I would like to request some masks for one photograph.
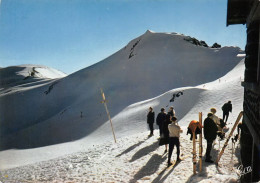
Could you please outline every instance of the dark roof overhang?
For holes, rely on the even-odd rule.
[[[247,22],[247,18],[250,12],[250,8],[253,0],[228,0],[227,13],[227,27],[228,25],[237,24],[244,24]]]

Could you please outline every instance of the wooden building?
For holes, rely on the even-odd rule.
[[[246,54],[245,63],[245,79],[242,85],[244,88],[244,102],[243,107],[244,113],[243,120],[243,124],[241,132],[240,145],[241,143],[241,161],[244,168],[251,167],[252,171],[251,173],[247,173],[241,177],[241,182],[256,182],[260,180],[260,48],[259,44],[260,32],[259,33],[260,25],[260,0],[228,0],[227,17],[227,25],[240,24],[246,24],[247,30],[247,41],[245,50]]]

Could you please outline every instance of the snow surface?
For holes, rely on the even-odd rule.
[[[199,182],[203,183],[208,182],[216,183],[223,182],[235,182],[239,177],[237,169],[240,163],[238,162],[239,156],[239,144],[235,145],[233,157],[231,143],[227,146],[226,150],[221,159],[219,168],[214,164],[205,163],[203,158],[203,168],[201,174],[197,165],[197,175],[193,175],[192,164],[192,143],[187,135],[182,134],[180,139],[181,145],[180,150],[182,156],[187,156],[187,158],[180,162],[173,168],[169,170],[165,170],[167,163],[168,153],[164,154],[164,146],[159,147],[157,138],[159,133],[157,129],[154,137],[147,138],[148,132],[143,132],[133,135],[120,138],[116,144],[112,142],[108,142],[91,147],[86,150],[54,159],[50,161],[46,161],[8,170],[2,171],[0,176],[0,180],[7,183],[12,182],[89,182],[94,183],[107,182],[128,182],[132,183],[141,182],[148,183],[170,182],[168,183],[176,182],[180,183],[185,182],[195,183]],[[215,159],[219,151],[218,140],[212,151],[213,160]],[[176,159],[176,149],[173,150],[172,161]],[[205,153],[206,147],[206,141],[203,139],[203,148]],[[220,141],[221,149],[225,141]],[[197,151],[198,153],[198,144]]]
[[[202,175],[192,176],[192,163],[190,157],[183,161],[172,171],[162,176],[157,174],[165,165],[166,159],[162,157],[163,147],[158,148],[156,137],[146,139],[148,133],[146,122],[147,107],[153,106],[157,116],[161,107],[174,106],[179,123],[186,133],[186,127],[191,120],[198,119],[198,112],[203,112],[203,119],[211,107],[217,107],[217,115],[221,116],[221,106],[230,99],[233,104],[233,113],[229,116],[230,127],[242,109],[243,99],[243,88],[240,84],[243,80],[244,66],[242,58],[237,54],[244,54],[238,47],[225,47],[218,49],[214,49],[196,46],[184,41],[184,35],[175,34],[153,33],[148,31],[143,35],[130,42],[126,47],[99,63],[63,78],[54,80],[35,87],[30,86],[9,93],[0,92],[0,113],[1,137],[0,168],[4,180],[11,182],[12,180],[41,181],[59,182],[63,181],[82,182],[86,181],[93,182],[153,182],[174,182],[207,182],[207,178],[213,182],[228,182],[237,176],[231,165],[238,164],[238,158],[234,157],[233,164],[230,163],[230,151],[223,155],[223,164],[229,167],[221,167],[220,171],[213,165],[205,166]],[[114,145],[111,130],[99,91],[100,87],[104,88],[118,143]],[[187,135],[181,134],[182,149],[184,156],[191,153],[191,145]],[[172,103],[168,103],[173,94],[183,90],[183,94]],[[214,160],[218,150],[215,145]]]

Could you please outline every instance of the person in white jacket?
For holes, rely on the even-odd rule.
[[[218,116],[216,116],[216,112],[217,112],[216,108],[211,108],[210,111],[211,111],[213,115],[212,118],[216,125],[217,125],[218,129],[218,131],[222,131],[220,120]]]
[[[177,123],[177,119],[176,117],[172,117],[172,123],[168,125],[169,133],[169,147],[168,162],[168,166],[171,166],[172,164],[170,160],[171,160],[171,158],[174,146],[176,145],[177,149],[177,161],[180,161],[180,140],[179,142],[180,133],[182,133],[183,132],[179,125]]]

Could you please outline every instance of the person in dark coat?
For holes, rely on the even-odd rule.
[[[159,127],[160,138],[162,134],[162,124],[165,122],[166,118],[166,113],[164,111],[166,110],[163,108],[161,108],[161,112],[157,115],[156,122]]]
[[[169,141],[169,132],[168,125],[171,124],[172,120],[172,117],[170,113],[169,112],[166,116],[166,118],[162,124],[162,133],[159,143],[160,147],[161,145],[165,145],[165,153],[167,152]]]
[[[223,116],[223,121],[227,122],[229,116],[229,112],[232,112],[232,106],[231,101],[229,101],[222,106]],[[226,121],[225,119],[226,117]]]
[[[147,122],[149,126],[150,130],[150,135],[148,136],[153,136],[153,132],[154,128],[153,126],[155,117],[155,115],[153,111],[153,108],[151,107],[150,106],[149,111],[147,115]]]
[[[213,113],[209,112],[211,113],[208,113],[207,117],[204,121],[204,136],[207,141],[206,157],[205,162],[213,163],[213,160],[212,162],[210,154],[212,147],[213,141],[216,139],[217,135],[218,128],[216,124],[213,120],[212,117],[213,117]]]

